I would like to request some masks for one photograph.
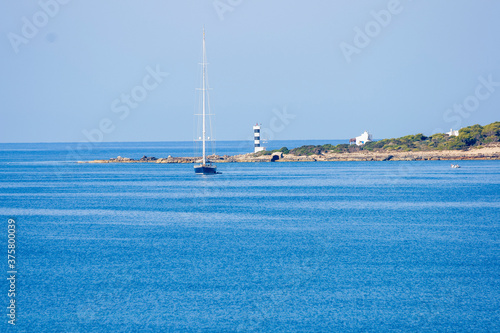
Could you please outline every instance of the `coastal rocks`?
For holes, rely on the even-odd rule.
[[[139,161],[144,162],[156,161],[158,159],[155,157],[148,157],[144,155]]]
[[[197,160],[197,158],[191,157],[174,157],[170,156],[167,158],[160,158],[155,161],[157,163],[195,163]]]
[[[288,154],[284,156],[284,158],[280,161],[285,162],[291,162],[289,161],[296,162],[300,162],[311,161],[310,157],[308,156],[297,156],[289,154]]]
[[[218,162],[224,160],[224,157],[222,157],[218,155],[213,154],[213,155],[208,156],[208,160],[214,162]]]
[[[224,160],[220,162],[271,162],[273,156],[269,155],[263,155],[257,156],[253,153],[248,153],[250,154],[246,154],[231,156],[227,159],[224,159]]]
[[[366,151],[353,153],[329,153],[297,156],[292,154],[285,154],[281,152],[275,152],[269,155],[262,155],[251,153],[231,156],[227,155],[222,156],[216,155],[207,156],[209,160],[216,163],[232,163],[239,162],[243,163],[264,162],[303,162],[326,161],[428,161],[451,160],[500,160],[500,146],[488,146],[480,149],[472,149],[464,151],[449,150],[437,151],[411,151],[371,152]],[[202,157],[173,157],[169,155],[167,158],[159,158],[144,156],[137,160],[120,156],[106,160],[97,160],[77,163],[199,163]]]
[[[118,158],[110,158],[110,163],[111,161],[114,162],[130,162],[134,160],[130,158],[124,158],[120,156],[116,157]]]

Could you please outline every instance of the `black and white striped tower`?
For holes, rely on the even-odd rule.
[[[253,126],[254,134],[254,152],[256,153],[265,150],[265,148],[260,146],[260,132],[261,128],[259,124],[255,124],[257,125]]]

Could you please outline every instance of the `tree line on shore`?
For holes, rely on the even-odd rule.
[[[307,145],[295,148],[290,150],[286,147],[269,151],[264,151],[254,154],[258,156],[263,155],[270,155],[277,152],[281,152],[285,154],[292,154],[297,156],[330,153],[351,153],[364,151],[377,152],[408,151],[459,150],[465,150],[471,147],[483,146],[495,142],[500,142],[500,122],[496,122],[483,126],[477,124],[459,129],[459,136],[450,136],[444,133],[439,133],[428,136],[421,134],[409,135],[398,138],[385,139],[369,142],[361,146],[346,144],[330,145],[332,144],[316,145]]]

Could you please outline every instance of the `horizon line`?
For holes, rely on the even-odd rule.
[[[71,144],[88,143],[93,144],[116,143],[149,143],[172,142],[196,142],[196,140],[174,140],[154,141],[147,140],[143,141],[104,141],[100,142],[80,141],[50,141],[28,142],[0,142],[0,146],[2,144],[47,144],[51,143],[58,144],[62,144],[64,143]],[[339,141],[350,140],[348,139],[275,139],[273,140],[268,140],[268,142],[279,141]],[[253,144],[253,140],[249,140],[245,139],[246,140],[214,140],[214,142],[234,142],[247,141]],[[375,140],[380,140],[382,139],[373,139]]]

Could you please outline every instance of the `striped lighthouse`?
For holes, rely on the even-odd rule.
[[[265,150],[265,148],[260,146],[260,132],[261,128],[259,124],[255,124],[257,125],[253,126],[254,134],[254,152],[256,153]]]

